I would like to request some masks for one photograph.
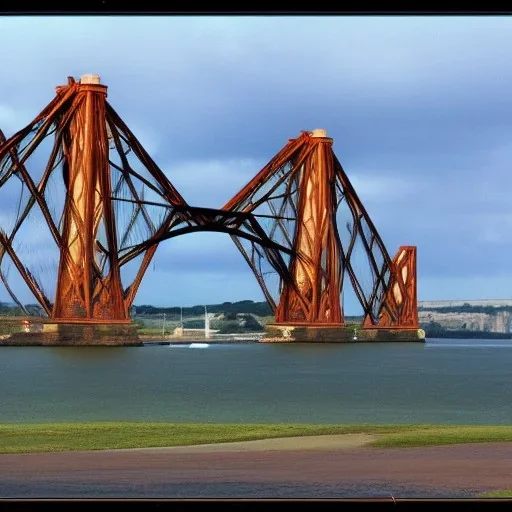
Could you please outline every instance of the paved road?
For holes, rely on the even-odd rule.
[[[293,498],[359,498],[363,497],[428,498],[453,498],[472,497],[481,492],[494,489],[512,488],[512,443],[492,443],[413,448],[376,449],[365,446],[372,436],[324,436],[313,438],[259,441],[193,447],[37,454],[0,455],[0,498]]]

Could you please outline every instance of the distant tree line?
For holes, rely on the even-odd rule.
[[[221,304],[214,304],[206,305],[208,313],[225,314],[227,319],[235,319],[237,313],[250,313],[260,317],[269,316],[273,314],[271,309],[267,302],[255,302],[251,300],[246,300],[237,302],[225,302]],[[164,314],[175,316],[181,315],[181,307],[160,307],[148,305],[135,305],[137,315],[153,315]],[[190,307],[182,307],[183,316],[194,316],[203,315],[205,305],[198,305]]]
[[[0,314],[9,314],[10,310],[12,309],[8,304],[1,302],[0,303]]]
[[[479,339],[512,339],[512,333],[501,333],[485,331],[476,331],[465,329],[452,330],[443,328],[443,326],[436,322],[432,321],[431,322],[419,324],[420,326],[425,332],[426,338],[442,338]]]
[[[18,306],[3,302],[0,302],[0,315],[7,316],[26,316],[26,313]],[[42,308],[39,304],[27,304],[23,307],[25,307],[29,314],[33,316],[46,316],[46,314]]]
[[[469,303],[465,303],[460,306],[447,306],[432,308],[434,307],[419,307],[417,311],[434,311],[440,313],[482,313],[490,315],[494,315],[498,312],[506,311],[507,312],[512,312],[512,306],[489,306],[470,305]]]

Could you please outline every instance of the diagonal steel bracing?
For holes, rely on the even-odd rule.
[[[0,225],[0,278],[13,300],[22,305],[9,282],[7,264],[11,264],[50,318],[63,321],[83,320],[92,322],[129,321],[129,309],[160,242],[191,232],[214,231],[229,234],[250,266],[276,316],[276,322],[312,325],[344,325],[342,291],[344,286],[351,285],[363,309],[365,328],[418,328],[416,293],[416,248],[408,246],[401,247],[395,258],[391,259],[375,227],[332,149],[333,142],[322,129],[304,133],[292,140],[235,196],[220,210],[190,206],[176,190],[107,100],[107,89],[96,75],[85,75],[79,82],[69,77],[67,85],[57,87],[55,97],[29,125],[8,139],[0,131],[0,194],[18,190],[19,196],[14,223],[7,229]],[[46,291],[32,261],[27,261],[16,246],[26,238],[26,224],[37,217],[47,229],[58,255],[58,266],[53,297]],[[123,282],[123,272],[131,264],[135,269],[129,282]],[[51,195],[51,182],[60,187],[56,198]],[[47,147],[47,156],[37,160],[42,147]]]

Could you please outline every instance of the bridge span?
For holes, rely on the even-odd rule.
[[[0,226],[0,281],[14,301],[23,308],[9,278],[8,266],[14,269],[47,315],[43,329],[49,343],[91,343],[114,344],[139,343],[128,314],[145,273],[159,245],[171,238],[205,230],[229,234],[254,274],[275,315],[275,323],[269,327],[268,340],[291,341],[340,341],[353,338],[345,327],[342,298],[343,286],[351,286],[365,313],[362,328],[367,340],[416,340],[422,337],[418,322],[416,279],[416,246],[402,246],[392,258],[334,152],[333,141],[324,129],[305,131],[288,142],[251,181],[220,209],[189,206],[107,100],[107,88],[97,75],[84,75],[78,81],[69,76],[67,85],[57,86],[55,98],[24,128],[6,140],[0,131],[0,201],[12,206],[16,218],[10,226]],[[50,242],[41,251],[51,250],[58,264],[55,278],[48,286],[49,276],[38,271],[37,258],[21,249],[34,219],[50,234]]]

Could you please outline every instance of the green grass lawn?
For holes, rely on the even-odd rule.
[[[395,433],[390,433],[377,440],[373,445],[381,447],[396,447],[442,445],[466,443],[499,442],[507,442],[512,441],[512,426],[419,426],[399,431]]]
[[[419,446],[464,443],[501,441],[512,441],[512,427],[404,425],[322,425],[300,424],[212,424],[113,422],[100,423],[0,424],[0,453],[20,453],[154,447],[164,447],[252,440],[281,437],[357,433],[378,434],[379,438],[371,445],[380,447]]]
[[[478,497],[481,498],[512,498],[512,489],[505,489],[503,490],[497,490],[479,494]]]

